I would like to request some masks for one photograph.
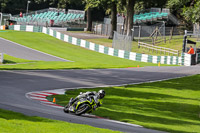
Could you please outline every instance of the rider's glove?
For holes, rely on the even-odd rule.
[[[102,105],[99,103],[97,103],[97,106],[100,107]]]

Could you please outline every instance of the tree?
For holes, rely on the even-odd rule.
[[[117,8],[118,0],[101,0],[101,6],[103,6],[106,12],[106,14],[111,14],[111,31],[109,37],[109,39],[113,39],[114,31],[118,30],[117,29]]]
[[[133,21],[134,10],[135,0],[127,0],[127,36],[131,36],[132,35]]]
[[[8,0],[0,0],[0,11],[3,12],[5,11],[3,10],[5,10],[7,6]]]
[[[200,22],[200,13],[199,15],[200,11],[200,1],[194,1],[194,0],[189,4],[191,5],[187,7],[185,6],[184,6],[182,15],[183,15],[186,21],[189,22],[194,23],[192,24]]]
[[[177,15],[178,18],[182,20],[182,21],[186,26],[188,28],[192,28],[192,24],[197,23],[200,21],[200,14],[199,16],[200,8],[200,1],[196,0],[168,0],[168,3],[166,5],[173,13]]]
[[[111,2],[111,30],[109,38],[112,39],[113,39],[114,31],[116,31],[117,27],[117,1],[112,0],[114,1]]]
[[[98,7],[98,6],[100,3],[100,1],[98,0],[86,0],[82,1],[85,3],[85,10],[87,13],[87,31],[92,31],[92,20],[91,13],[93,8]]]

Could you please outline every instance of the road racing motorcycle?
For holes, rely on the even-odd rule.
[[[97,106],[97,105],[94,100],[93,97],[88,96],[88,97],[81,98],[79,99],[71,105],[68,104],[74,99],[70,99],[69,103],[64,107],[63,111],[66,113],[74,113],[76,115],[81,115],[85,113],[90,113],[95,110],[96,110]],[[102,101],[99,98],[100,102]]]

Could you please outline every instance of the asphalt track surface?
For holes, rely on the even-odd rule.
[[[29,60],[33,60],[48,61],[68,61],[68,60],[58,57],[44,53],[30,48],[24,46],[14,42],[4,39],[0,37],[0,53],[4,53],[15,57]]]
[[[72,115],[63,113],[62,109],[53,108],[48,106],[45,106],[36,101],[30,100],[25,97],[26,93],[34,91],[41,91],[55,89],[68,88],[89,87],[108,86],[124,84],[129,84],[145,82],[161,80],[172,78],[179,77],[196,74],[200,74],[200,70],[198,66],[194,66],[192,67],[152,67],[138,68],[116,69],[80,70],[48,70],[42,71],[38,70],[24,71],[0,71],[0,95],[1,93],[0,102],[0,108],[14,111],[23,113],[27,115],[34,116],[38,116],[70,122],[74,123],[87,124],[96,127],[105,128],[113,130],[117,130],[125,132],[148,133],[155,133],[160,132],[154,130],[131,126],[120,124],[99,119],[77,116]]]
[[[85,124],[97,127],[126,132],[137,133],[162,133],[159,131],[153,130],[135,126],[126,125],[105,120],[101,119],[65,114],[62,109],[54,108],[40,104],[40,101],[31,100],[26,98],[25,94],[29,92],[51,90],[64,88],[67,89],[75,89],[81,87],[90,87],[109,86],[131,84],[135,84],[139,83],[163,80],[180,77],[197,74],[200,74],[200,66],[185,67],[181,66],[182,67],[151,67],[137,68],[117,69],[79,70],[42,70],[6,71],[0,71],[0,108],[13,111],[22,113],[31,116],[38,116],[53,119],[65,121],[75,123]],[[20,52],[13,51],[11,52],[16,52],[16,55],[20,54]],[[2,45],[2,39],[0,39],[0,45]],[[25,52],[28,49],[24,49]]]

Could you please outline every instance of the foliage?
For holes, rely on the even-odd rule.
[[[5,7],[6,9],[8,5],[7,5],[10,0],[0,0],[0,8],[1,12],[5,10]]]
[[[85,9],[86,10],[88,10],[88,8],[92,8],[96,7],[100,4],[100,0],[85,0],[82,2],[86,4]]]
[[[145,9],[144,1],[140,1],[139,3],[138,1],[135,5],[134,9],[135,9],[134,13],[137,14],[138,14]]]
[[[186,22],[189,25],[187,26],[191,26],[192,23],[198,23],[200,20],[200,14],[199,16],[200,8],[200,1],[198,0],[168,0],[167,7],[167,8],[171,8],[169,9],[178,16],[180,17],[178,18],[182,18],[182,20]]]
[[[199,15],[200,11],[200,1],[198,1],[192,6],[188,7],[184,6],[183,11],[183,13],[182,13],[185,18],[185,20],[189,22],[196,23],[200,21],[200,13]]]

